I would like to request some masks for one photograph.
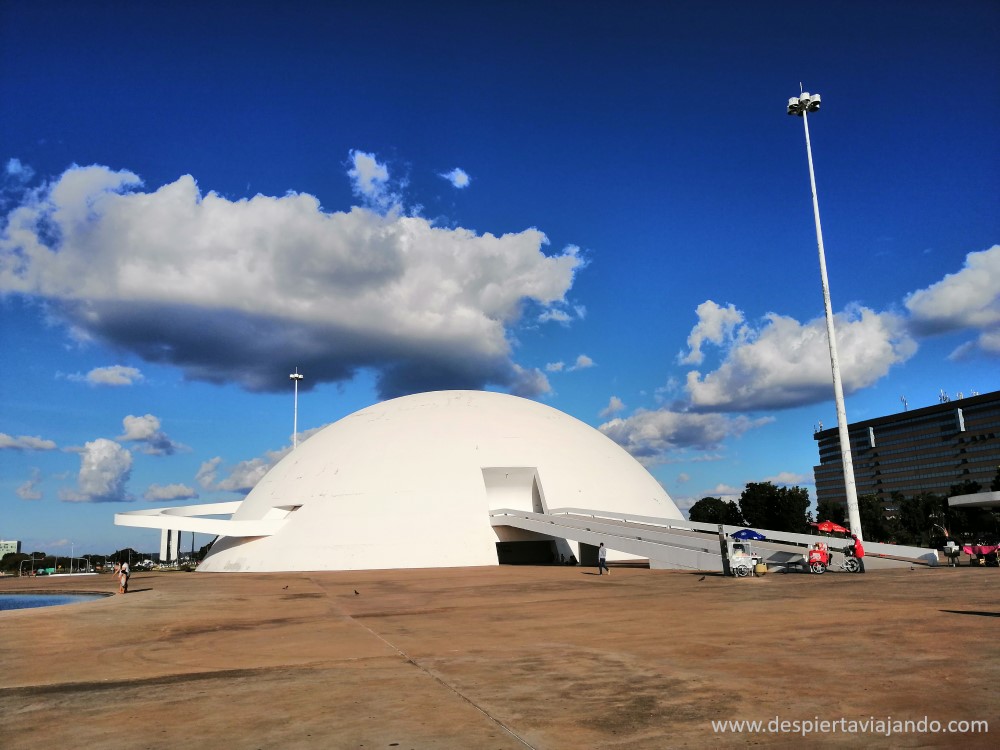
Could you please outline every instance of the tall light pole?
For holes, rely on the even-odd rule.
[[[802,117],[804,127],[817,240],[827,330],[842,461],[848,517],[852,532],[862,539],[862,532],[844,398],[841,380],[826,264],[810,138],[807,113],[819,111],[821,100],[820,95],[802,91],[800,96],[789,98],[787,114]]]
[[[304,376],[298,372],[297,366],[295,372],[289,375],[294,384],[294,399],[293,422],[293,450],[297,448],[297,394],[299,381],[303,379]]]

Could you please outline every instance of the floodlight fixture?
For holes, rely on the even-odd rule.
[[[821,98],[819,94],[811,94],[808,92],[804,92],[798,97],[791,97],[788,102],[787,113],[790,115],[803,116],[806,112],[813,113],[819,111],[821,103]]]

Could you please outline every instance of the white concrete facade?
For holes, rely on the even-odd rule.
[[[160,563],[175,563],[179,562],[180,554],[180,539],[181,531],[176,529],[170,529],[164,528],[161,533],[160,554]]]
[[[991,508],[1000,507],[1000,491],[987,491],[972,494],[958,495],[949,497],[948,502],[950,507],[961,508]]]
[[[231,571],[336,570],[497,565],[496,541],[505,534],[491,525],[490,510],[504,507],[544,513],[551,507],[589,507],[681,520],[682,516],[661,485],[628,453],[596,429],[544,404],[510,395],[476,391],[447,391],[418,394],[383,402],[354,413],[320,431],[279,462],[235,509],[230,520],[198,518],[195,508],[156,509],[116,515],[116,524],[201,531],[211,526],[221,535],[198,570]],[[203,506],[204,513],[218,513],[219,504]]]
[[[169,529],[161,529],[161,539],[160,543],[159,560],[161,563],[165,563],[169,562],[169,549],[171,534],[176,533]]]

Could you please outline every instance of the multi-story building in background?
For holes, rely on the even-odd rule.
[[[5,555],[11,553],[20,553],[21,549],[21,541],[4,541],[0,540],[0,560]]]
[[[947,401],[931,406],[850,424],[848,429],[858,496],[872,494],[888,502],[896,492],[905,498],[927,493],[947,496],[951,487],[969,481],[980,483],[983,490],[988,490],[1000,466],[1000,391]],[[846,499],[838,430],[832,428],[815,432],[814,439],[818,441],[819,463],[814,469],[817,499],[845,503]]]

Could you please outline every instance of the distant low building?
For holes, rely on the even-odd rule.
[[[21,541],[6,541],[0,540],[0,558],[7,554],[14,553],[19,554],[21,551]]]
[[[872,494],[888,502],[896,492],[904,498],[929,493],[946,496],[952,486],[966,482],[976,482],[987,491],[1000,465],[1000,390],[855,423],[848,426],[858,496]],[[846,499],[838,429],[832,428],[816,432],[813,438],[818,442],[819,464],[814,469],[817,500],[844,503]]]

